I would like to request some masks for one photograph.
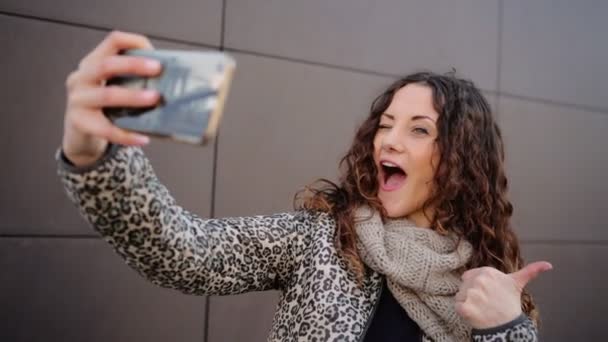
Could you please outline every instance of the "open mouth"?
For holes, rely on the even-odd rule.
[[[387,191],[392,191],[397,189],[401,187],[404,183],[407,177],[407,173],[397,165],[391,162],[385,161],[381,161],[380,166],[381,186],[382,190]]]

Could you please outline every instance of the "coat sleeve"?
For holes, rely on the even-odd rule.
[[[177,205],[167,189],[160,183],[149,162],[140,148],[112,145],[101,159],[93,165],[83,168],[74,167],[59,150],[56,155],[59,176],[70,199],[76,206],[84,218],[115,250],[128,264],[146,278],[160,286],[179,290],[188,294],[223,295],[283,288],[300,262],[309,240],[310,227],[317,215],[306,211],[263,216],[215,219],[202,219]]]
[[[524,314],[523,314],[512,321],[497,327],[486,329],[473,329],[472,334],[472,341],[477,342],[538,342],[538,333],[536,328],[532,321]]]

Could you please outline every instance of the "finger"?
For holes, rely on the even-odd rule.
[[[66,89],[69,91],[67,92],[71,91],[76,88],[77,84],[81,84],[82,75],[81,77],[82,73],[75,71],[70,73],[66,79],[65,84]]]
[[[488,302],[487,297],[484,291],[478,288],[472,288],[468,290],[467,291],[466,295],[467,299],[467,303],[468,302],[479,307],[484,307],[485,305],[484,304]]]
[[[93,84],[97,84],[101,81],[119,75],[135,75],[152,77],[158,75],[161,70],[161,63],[156,60],[148,58],[132,56],[126,56],[113,55],[104,58],[94,63],[90,63],[83,66],[80,70],[81,74],[81,80]]]
[[[140,146],[147,145],[150,141],[149,137],[145,136],[145,135],[127,131],[112,125],[108,130],[105,138],[110,141],[118,144],[130,146]]]
[[[104,107],[146,107],[155,106],[158,102],[160,98],[160,94],[156,91],[152,90],[141,90],[131,89],[115,86],[97,87],[86,88],[70,95],[69,101],[70,106],[87,108],[88,109],[100,109]]]
[[[455,309],[458,314],[459,315],[464,318],[468,318],[468,311],[466,306],[464,302],[456,302],[455,305]]]
[[[472,279],[471,280],[467,280],[462,282],[460,285],[459,290],[455,296],[458,301],[465,301],[467,298],[467,294],[470,289],[474,287],[474,285]]]
[[[467,302],[473,303],[479,301],[479,299],[484,297],[483,292],[483,291],[473,287],[463,287],[457,293],[454,298],[456,302],[464,302],[469,301]]]
[[[478,317],[479,313],[475,306],[467,302],[457,302],[455,305],[455,309],[458,315],[459,315],[465,319],[465,320],[470,322],[474,317]]]
[[[120,50],[135,49],[152,49],[153,47],[150,41],[144,36],[139,34],[117,31],[113,31],[107,35],[105,39],[95,48],[81,61],[80,66],[97,61],[103,58],[112,55],[116,55]]]
[[[465,302],[467,298],[467,289],[465,289],[461,288],[456,294],[454,298],[457,303],[461,302]]]
[[[111,142],[118,144],[130,146],[142,146],[149,143],[149,138],[144,135],[124,130],[115,126],[104,116],[94,112],[93,110],[89,112],[83,113],[74,119],[74,123],[82,132],[106,139]]]
[[[516,272],[510,274],[510,275],[517,285],[521,291],[531,280],[535,278],[541,273],[552,269],[552,265],[550,263],[543,261],[539,262],[535,262],[528,265]]]

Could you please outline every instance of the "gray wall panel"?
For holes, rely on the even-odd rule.
[[[608,231],[604,229],[608,218],[608,183],[605,178],[608,173],[608,154],[605,149],[608,144],[608,118],[607,114],[581,111],[570,108],[524,101],[500,97],[500,119],[506,142],[508,175],[511,181],[512,197],[515,206],[514,223],[521,237],[525,239],[592,240],[608,240]]]
[[[22,0],[3,0],[0,4],[0,10],[16,13],[106,28],[138,32],[143,32],[147,34],[211,45],[219,46],[220,42],[222,11],[222,0],[176,0],[172,1],[154,0],[133,0],[125,1],[117,0],[95,1],[63,0],[50,1]]]
[[[584,1],[552,0],[533,1],[519,0],[504,1],[504,21],[501,72],[501,90],[512,94],[601,108],[608,111],[606,96],[608,92],[608,68],[606,64],[608,57],[608,41],[606,34],[608,23],[605,19],[608,12],[608,2],[593,0]]]
[[[218,216],[246,215],[291,210],[294,192],[319,177],[335,178],[339,159],[353,139],[356,126],[363,120],[374,97],[393,80],[387,78],[365,75],[302,64],[236,54],[239,67],[227,106],[219,141],[216,207]]]
[[[147,341],[152,342],[181,341],[199,342],[203,340],[205,315],[203,298],[183,295],[173,290],[163,289],[147,282],[125,264],[111,249],[109,245],[98,239],[34,239],[0,238],[0,283],[2,287],[0,294],[2,328],[0,332],[0,341],[22,342],[27,341],[63,341],[118,342]]]
[[[0,57],[5,79],[1,97],[4,105],[5,121],[0,127],[0,133],[5,151],[4,162],[11,167],[2,168],[0,180],[0,233],[21,234],[93,234],[92,230],[84,227],[78,214],[65,195],[56,174],[56,166],[53,156],[61,141],[65,100],[64,80],[82,57],[104,37],[106,33],[63,25],[0,15],[0,31],[11,32],[4,44],[7,52]],[[209,215],[213,152],[212,148],[198,148],[170,143],[153,141],[148,151],[161,179],[169,188],[181,204],[200,215]],[[174,48],[179,46],[155,42],[157,46]]]
[[[233,48],[369,70],[396,75],[408,73],[423,68],[429,68],[439,71],[448,71],[453,67],[479,84],[483,89],[496,90],[498,30],[498,1],[463,0],[455,1],[446,0],[418,1],[385,0],[372,2],[362,0],[308,1],[234,0],[226,2],[226,46]]]
[[[552,271],[542,274],[528,286],[540,310],[541,318],[541,341],[565,342],[570,341],[604,341],[606,335],[605,328],[605,314],[608,297],[606,286],[608,270],[608,264],[603,261],[608,260],[608,246],[604,245],[578,244],[549,245],[545,244],[524,244],[523,251],[528,261],[546,260],[551,262],[554,267]]]
[[[209,323],[208,342],[241,341],[261,342],[266,341],[272,324],[273,315],[278,301],[278,292],[274,291],[252,293],[234,296],[222,297],[210,297],[210,308]]]

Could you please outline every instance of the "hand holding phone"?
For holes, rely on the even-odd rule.
[[[124,130],[114,125],[102,112],[102,107],[145,107],[156,106],[160,98],[157,91],[140,91],[118,87],[104,87],[106,80],[115,76],[128,74],[146,77],[153,77],[159,75],[162,67],[158,61],[141,58],[118,55],[119,51],[127,49],[153,49],[152,45],[146,37],[138,34],[115,31],[106,36],[98,45],[79,61],[77,68],[68,75],[65,81],[67,95],[63,129],[62,146],[62,152],[75,166],[84,166],[92,164],[102,156],[106,150],[109,143],[131,146],[144,146],[150,141],[147,136]]]
[[[153,46],[144,35],[115,31],[109,34],[78,63],[78,67],[67,76],[65,83],[67,92],[62,143],[63,154],[76,166],[84,166],[92,164],[104,154],[109,143],[131,146],[143,146],[149,142],[148,136],[134,131],[163,136],[168,136],[177,140],[205,144],[216,134],[234,68],[234,62],[230,57],[214,59],[217,63],[209,64],[210,58],[195,58],[196,52],[188,52],[177,69],[171,68],[175,61],[171,56],[175,53],[163,54],[153,54]],[[178,122],[202,122],[203,126],[186,125],[190,130],[159,124],[161,117],[156,117],[153,125],[147,125],[137,120],[123,120],[129,118],[144,118],[147,112],[155,112],[166,121],[169,113],[165,104],[172,103],[182,95],[190,94],[190,89],[196,89],[200,98],[207,98],[205,102],[185,98],[191,109],[196,107],[205,109],[206,119],[196,121],[180,120],[189,113],[196,116],[192,111],[185,111],[186,115],[177,115]],[[164,68],[166,77],[174,74],[170,70],[179,70],[187,66],[195,72],[183,73],[177,79],[181,81],[190,79],[203,78],[197,82],[180,83],[183,90],[176,93],[165,91],[165,83],[161,82]],[[120,54],[128,50],[144,51],[138,54],[151,53],[152,57],[142,57],[132,53]],[[217,94],[207,97],[203,91],[203,87]],[[225,77],[214,78],[210,75],[219,74]],[[153,88],[147,92],[140,87]],[[189,106],[175,106],[183,109]],[[217,64],[226,65],[221,69]],[[210,65],[215,65],[216,69],[211,69]],[[145,108],[141,111],[135,108]]]
[[[218,51],[209,51],[205,52],[173,50],[129,50],[122,53],[124,55],[151,58],[159,61],[163,67],[160,75],[153,77],[145,77],[134,75],[122,75],[108,80],[105,86],[119,86],[134,89],[159,91],[161,98],[157,105],[152,107],[106,107],[103,112],[115,125],[124,129],[188,143],[205,145],[215,137],[220,123],[224,105],[234,72],[236,62],[228,55]]]

